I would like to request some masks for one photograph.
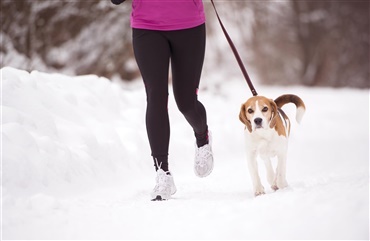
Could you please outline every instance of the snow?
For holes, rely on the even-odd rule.
[[[286,93],[298,94],[306,103],[307,111],[300,125],[296,124],[294,105],[283,107],[293,123],[289,145],[287,172],[288,188],[274,192],[268,188],[262,164],[259,173],[268,194],[254,198],[245,158],[243,126],[238,117],[240,106],[251,95],[244,80],[236,78],[217,82],[217,87],[202,86],[199,97],[206,107],[210,128],[213,134],[213,145],[215,160],[215,169],[209,177],[201,179],[196,177],[193,172],[194,137],[191,129],[177,109],[171,92],[169,103],[171,127],[170,166],[178,191],[171,200],[162,202],[151,202],[149,195],[154,185],[155,175],[145,128],[145,90],[140,80],[130,84],[120,85],[107,79],[93,75],[72,77],[58,74],[48,74],[36,71],[29,72],[9,67],[1,68],[2,106],[1,112],[2,154],[1,164],[2,192],[2,239],[104,239],[157,239],[161,240],[202,239],[369,239],[369,90],[321,88],[256,86],[259,94],[274,98]],[[226,79],[225,76],[208,75],[203,77],[206,83],[210,78]]]

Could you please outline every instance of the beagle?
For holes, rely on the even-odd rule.
[[[255,196],[265,194],[264,188],[261,183],[258,173],[257,156],[259,154],[265,165],[267,173],[267,180],[273,190],[277,190],[287,187],[286,174],[286,165],[288,141],[290,130],[290,122],[288,117],[280,108],[288,103],[294,103],[296,106],[296,119],[299,124],[305,112],[305,105],[301,98],[295,95],[286,94],[281,96],[274,100],[261,96],[255,96],[248,99],[241,107],[239,118],[241,122],[245,124],[245,137],[248,167],[252,179],[253,189]],[[277,157],[278,162],[275,174],[270,158]]]

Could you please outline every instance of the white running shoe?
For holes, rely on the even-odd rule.
[[[196,148],[195,155],[194,170],[195,174],[199,177],[205,177],[209,175],[212,172],[214,164],[213,157],[212,148],[211,144],[212,146],[211,132],[209,131],[208,133],[209,143],[203,146],[198,148],[196,144]]]
[[[163,171],[162,169],[158,169],[156,179],[156,185],[151,193],[152,201],[158,201],[167,200],[171,198],[171,195],[175,194],[177,190],[172,175],[168,172]]]

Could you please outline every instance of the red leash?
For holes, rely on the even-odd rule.
[[[247,72],[238,52],[234,44],[226,30],[220,18],[214,3],[213,0],[211,0],[211,1],[219,22],[227,40],[232,50],[239,65],[244,76],[251,91],[254,97],[258,95]]]

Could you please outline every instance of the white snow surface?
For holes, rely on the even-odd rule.
[[[153,239],[161,240],[204,239],[369,239],[369,90],[321,88],[256,86],[259,94],[273,98],[288,93],[299,95],[306,102],[307,110],[300,125],[295,123],[295,108],[293,104],[283,107],[293,123],[289,143],[287,172],[288,188],[274,192],[267,185],[263,163],[259,159],[261,178],[267,192],[264,196],[254,197],[250,178],[245,159],[244,127],[238,118],[240,107],[251,95],[243,79],[229,79],[225,76],[203,76],[205,80],[212,78],[225,79],[216,87],[202,86],[198,97],[207,109],[209,127],[213,134],[213,144],[215,167],[212,174],[205,178],[197,178],[193,171],[194,145],[195,139],[191,128],[177,109],[173,95],[170,89],[169,109],[171,125],[170,166],[178,190],[171,200],[160,202],[152,202],[149,195],[155,183],[155,173],[146,134],[145,121],[146,98],[143,84],[139,80],[130,85],[121,85],[93,75],[72,77],[58,74],[50,74],[34,71],[30,73],[6,66],[1,71],[2,104],[1,115],[2,157],[1,161],[2,195],[2,239],[98,239],[102,240]]]

